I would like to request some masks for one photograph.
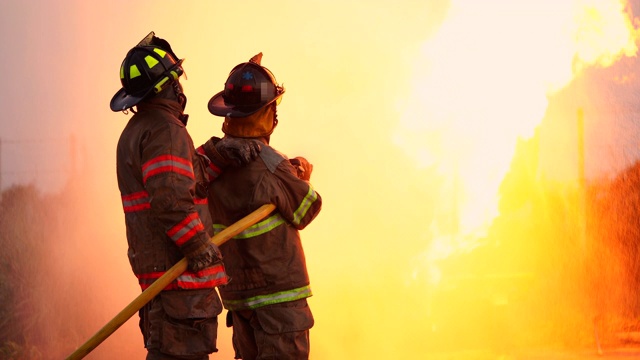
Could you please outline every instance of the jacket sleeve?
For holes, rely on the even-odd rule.
[[[309,182],[302,180],[297,177],[296,169],[291,165],[289,161],[281,161],[270,178],[262,182],[256,194],[263,197],[263,200],[258,200],[257,203],[273,203],[281,215],[294,227],[299,230],[304,229],[319,214],[322,204],[322,199]]]
[[[191,139],[185,128],[174,124],[165,124],[157,128],[142,144],[142,172],[144,185],[151,198],[151,209],[166,233],[173,243],[179,247],[184,255],[188,256],[207,243],[209,239],[201,219],[195,207],[194,198],[196,191],[196,181],[193,166],[194,157],[197,156]]]
[[[213,137],[197,148],[196,151],[200,154],[204,156],[206,163],[207,178],[209,182],[215,180],[222,172],[222,170],[227,164],[226,160],[219,154],[215,147],[215,145],[220,139],[216,137]]]

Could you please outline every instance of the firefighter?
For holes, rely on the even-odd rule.
[[[228,283],[219,248],[209,240],[212,235],[211,219],[206,204],[207,198],[208,174],[215,176],[228,164],[246,162],[259,153],[259,146],[256,142],[213,139],[205,157],[197,153],[186,127],[188,116],[184,112],[187,100],[179,80],[183,73],[182,60],[176,56],[168,42],[151,33],[129,51],[122,63],[120,73],[122,88],[112,98],[110,106],[113,111],[131,111],[133,115],[122,132],[117,145],[117,178],[124,211],[130,264],[142,291],[184,257],[188,259],[188,269],[139,311],[140,324],[148,359],[208,359],[211,353],[216,352],[217,317],[223,309],[215,287]],[[227,159],[223,154],[236,156]]]
[[[315,322],[306,300],[312,293],[299,231],[304,229],[321,211],[321,197],[309,183],[312,167],[303,157],[290,159],[269,145],[271,135],[277,124],[276,107],[284,92],[284,88],[278,85],[272,73],[261,65],[262,52],[248,62],[239,64],[232,69],[222,91],[213,96],[208,103],[208,109],[213,115],[224,117],[222,128],[226,138],[257,139],[263,143],[258,158],[245,166],[231,168],[219,176],[209,189],[209,206],[216,234],[265,203],[275,204],[277,209],[264,220],[254,225],[220,247],[231,282],[219,288],[224,307],[228,310],[227,325],[233,327],[233,341],[237,359],[307,359],[309,355],[309,330]]]

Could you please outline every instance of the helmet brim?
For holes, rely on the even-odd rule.
[[[112,111],[117,112],[126,110],[135,106],[147,96],[153,89],[152,87],[147,91],[141,95],[136,95],[128,94],[124,88],[121,88],[113,97],[110,103],[110,107]]]
[[[258,106],[250,107],[245,107],[235,106],[225,103],[223,96],[224,90],[215,95],[209,100],[208,105],[208,109],[210,113],[217,116],[226,117],[245,117],[250,115],[256,112],[266,106],[276,101],[283,95],[284,91],[275,96],[274,98],[267,102]]]

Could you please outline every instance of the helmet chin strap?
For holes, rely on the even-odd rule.
[[[270,133],[262,138],[266,139],[265,140],[267,145],[268,144],[270,143],[270,137],[273,132],[278,124],[277,112],[277,108],[275,104],[273,104],[274,108],[273,122],[273,126]]]
[[[173,91],[175,95],[176,99],[180,104],[184,112],[187,104],[187,98],[183,91],[182,92],[182,87],[180,83],[178,81],[174,81],[172,85]],[[188,119],[189,115],[187,114],[183,114],[178,117],[185,126],[186,126]]]
[[[186,108],[187,100],[187,98],[182,89],[181,85],[178,81],[174,81],[172,85],[173,89],[176,99],[180,104],[183,110]]]
[[[164,89],[160,92],[155,95],[157,97],[172,100],[177,102],[180,104],[183,111],[186,107],[187,101],[187,96],[183,93],[181,84],[177,81],[172,81],[171,86]],[[183,114],[179,116],[180,121],[186,125],[188,118],[188,114]]]

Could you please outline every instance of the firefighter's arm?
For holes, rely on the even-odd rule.
[[[210,167],[213,171],[208,173],[211,181],[225,168],[229,166],[241,166],[255,159],[259,154],[261,150],[260,142],[256,140],[237,138],[226,136],[222,138],[213,137],[204,144],[197,148],[198,153],[205,155],[210,162]]]
[[[297,171],[289,161],[282,161],[278,166],[274,173],[275,181],[264,182],[260,185],[265,187],[258,192],[267,198],[261,201],[265,203],[273,203],[276,207],[279,213],[293,226],[299,230],[304,229],[317,216],[321,209],[322,199],[309,182],[298,178]]]

